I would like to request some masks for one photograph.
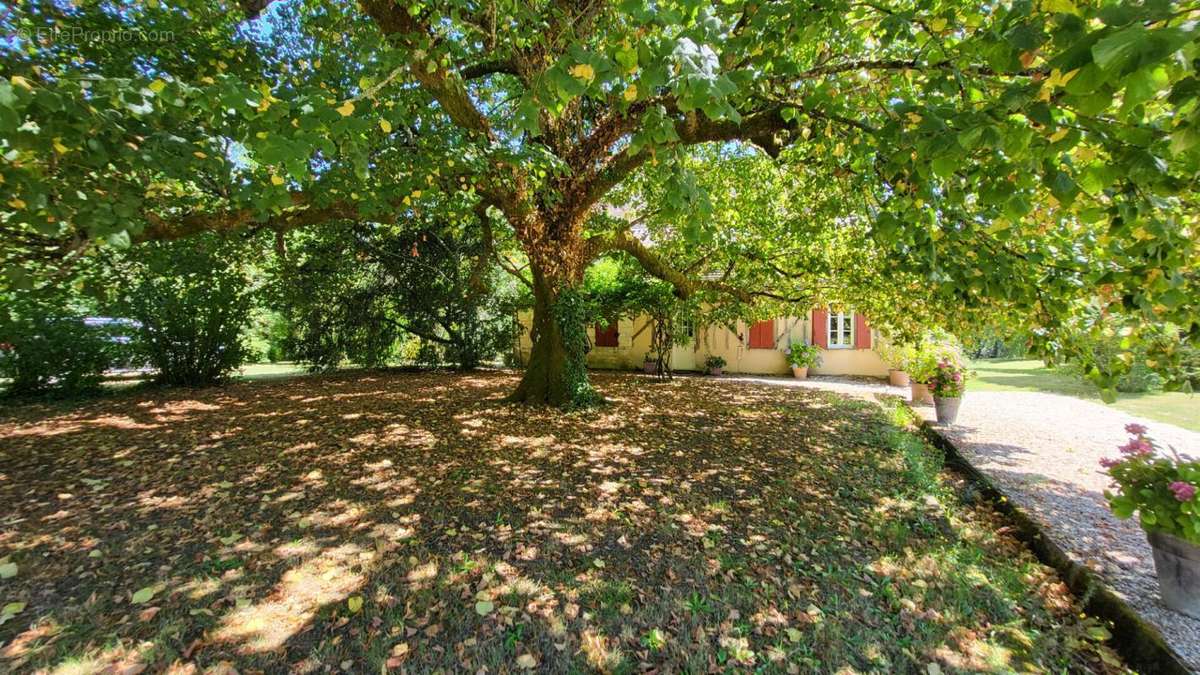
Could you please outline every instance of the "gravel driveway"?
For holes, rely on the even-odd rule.
[[[1141,529],[1134,520],[1122,521],[1112,516],[1102,495],[1110,482],[1099,466],[1100,458],[1118,456],[1117,447],[1128,439],[1124,425],[1133,421],[1147,426],[1151,438],[1193,457],[1200,457],[1200,433],[1130,415],[1102,404],[1053,394],[1017,392],[971,392],[964,400],[956,425],[939,428],[961,454],[1040,524],[1049,535],[1077,561],[1094,570],[1119,595],[1160,630],[1166,640],[1193,669],[1200,672],[1200,622],[1165,608],[1160,602],[1150,549]],[[872,399],[883,392],[907,397],[907,388],[894,388],[878,382],[841,378],[818,378],[802,381],[763,377],[739,377],[735,379],[778,385],[819,388]],[[931,405],[916,408],[931,421],[934,414]]]

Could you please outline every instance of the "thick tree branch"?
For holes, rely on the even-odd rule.
[[[489,60],[464,67],[458,71],[460,77],[464,80],[470,80],[495,74],[507,74],[515,76],[519,75],[516,65],[511,60]]]
[[[953,70],[964,73],[982,76],[1001,76],[1028,77],[1049,73],[1044,69],[1024,69],[1012,72],[998,71],[988,66],[976,65],[959,66],[950,60],[931,62],[924,62],[914,59],[860,59],[819,65],[803,72],[794,79],[811,79],[828,75],[861,70],[910,70],[917,71],[940,70]]]
[[[433,96],[455,124],[466,130],[482,134],[490,141],[495,141],[489,122],[476,106],[466,89],[463,78],[455,71],[447,69],[436,60],[435,41],[427,24],[410,13],[407,6],[398,4],[392,0],[362,0],[362,7],[384,34],[388,36],[399,46],[403,47],[410,57],[409,70],[425,90]]]
[[[681,298],[688,298],[697,292],[707,290],[729,295],[742,302],[752,302],[756,294],[717,280],[690,277],[676,270],[644,244],[626,228],[616,232],[600,234],[589,238],[585,244],[585,251],[589,260],[609,251],[622,251],[634,257],[647,273],[671,284],[674,288],[676,295]]]
[[[356,203],[341,201],[318,207],[309,206],[309,197],[303,193],[291,193],[292,207],[262,220],[257,210],[246,208],[209,212],[194,212],[175,218],[165,218],[155,213],[147,212],[143,216],[147,223],[141,232],[131,237],[134,243],[158,240],[174,240],[205,232],[229,232],[252,227],[282,232],[293,229],[338,220],[352,220],[360,218]]]
[[[455,124],[463,129],[481,135],[489,147],[499,143],[488,119],[478,107],[465,86],[465,81],[458,71],[443,66],[437,58],[437,42],[428,25],[419,17],[413,17],[406,5],[397,4],[394,0],[361,0],[362,7],[383,32],[411,55],[410,71],[424,90],[432,96]],[[488,194],[508,218],[520,236],[529,236],[540,227],[540,217],[532,203],[529,181],[523,168],[509,161],[496,160],[494,167],[502,174],[500,182],[504,186]]]

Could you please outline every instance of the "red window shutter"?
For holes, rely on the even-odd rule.
[[[854,349],[862,350],[871,348],[871,333],[870,328],[864,316],[855,312],[854,317]]]
[[[595,324],[595,346],[600,347],[615,347],[619,346],[618,324],[615,322],[606,326],[599,323]]]
[[[828,349],[828,314],[826,310],[822,309],[814,309],[812,313],[812,344],[823,349]]]
[[[753,349],[774,349],[774,320],[764,320],[756,323],[751,327],[750,332],[749,347]]]

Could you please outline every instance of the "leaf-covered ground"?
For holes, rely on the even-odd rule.
[[[980,506],[966,506],[935,453],[902,428],[903,412],[808,390],[687,378],[664,384],[628,375],[595,375],[611,403],[598,411],[568,415],[499,402],[516,381],[512,374],[358,373],[234,385],[223,389],[149,391],[77,405],[27,406],[0,413],[0,603],[0,670],[74,672],[200,671],[397,672],[543,672],[878,671],[1122,671],[1097,622],[1082,617],[1061,582],[1004,532],[1004,522]]]

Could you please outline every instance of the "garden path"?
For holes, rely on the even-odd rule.
[[[1148,436],[1180,453],[1200,458],[1200,433],[1135,416],[1095,402],[1049,393],[995,391],[967,393],[955,426],[935,426],[976,469],[987,475],[1002,492],[1041,524],[1047,534],[1076,561],[1095,571],[1110,587],[1162,633],[1166,640],[1194,670],[1200,671],[1200,621],[1167,609],[1160,601],[1150,548],[1137,522],[1119,520],[1112,515],[1102,494],[1110,483],[1099,464],[1101,458],[1118,456],[1117,447],[1128,440],[1124,425],[1135,422],[1149,428]],[[907,388],[892,387],[877,380],[837,377],[817,377],[802,381],[786,378],[734,376],[730,379],[827,390],[864,398],[887,394],[907,396]],[[932,422],[933,406],[917,406],[916,411]]]

